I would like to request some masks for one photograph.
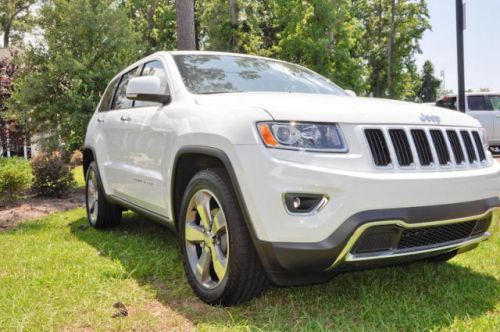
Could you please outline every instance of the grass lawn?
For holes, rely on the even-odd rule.
[[[76,182],[76,188],[85,187],[85,179],[83,173],[83,167],[81,166],[76,166],[78,167],[73,168],[73,175]]]
[[[127,214],[122,225],[113,231],[97,231],[87,226],[83,208],[48,216],[38,221],[24,223],[0,235],[0,331],[31,330],[35,331],[54,330],[188,330],[192,329],[207,330],[360,330],[444,330],[497,331],[500,324],[500,238],[498,234],[475,250],[455,258],[449,263],[438,265],[427,263],[418,263],[406,266],[343,274],[324,284],[292,288],[272,288],[262,297],[242,306],[232,308],[210,307],[200,302],[193,294],[186,282],[177,248],[176,237],[167,230],[131,213]],[[119,301],[127,305],[128,317],[112,318],[114,311],[113,304]]]

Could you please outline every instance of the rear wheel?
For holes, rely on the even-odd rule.
[[[106,197],[96,163],[94,160],[88,167],[86,175],[86,209],[89,222],[94,228],[103,229],[113,227],[118,225],[121,221],[122,211],[120,207],[109,202]]]
[[[180,242],[184,265],[188,281],[195,293],[204,301],[211,304],[231,305],[247,301],[263,293],[268,284],[267,278],[252,242],[241,212],[231,183],[225,171],[221,169],[209,169],[197,173],[189,183],[182,202],[179,226]]]

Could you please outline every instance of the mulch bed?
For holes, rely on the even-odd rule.
[[[85,196],[83,187],[76,189],[65,198],[29,197],[13,205],[4,208],[0,208],[0,231],[8,229],[22,221],[26,221],[40,218],[56,212],[70,210],[79,207],[84,207],[85,203]]]

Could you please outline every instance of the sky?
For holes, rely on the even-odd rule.
[[[466,29],[464,33],[465,67],[465,89],[479,90],[481,88],[488,88],[492,91],[500,92],[500,0],[466,0]],[[430,22],[432,26],[432,31],[426,31],[420,43],[423,54],[417,55],[417,63],[420,68],[425,60],[430,60],[434,64],[436,76],[441,79],[440,72],[444,69],[445,77],[445,88],[456,92],[458,88],[457,75],[455,0],[427,0],[430,16]]]

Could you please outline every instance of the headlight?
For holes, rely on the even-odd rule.
[[[302,123],[292,122],[259,122],[257,126],[258,131],[264,143],[267,147],[287,149],[326,152],[347,152],[348,149],[340,129],[337,124]]]

